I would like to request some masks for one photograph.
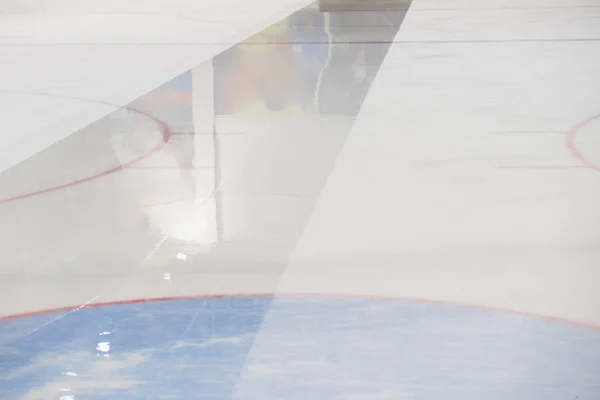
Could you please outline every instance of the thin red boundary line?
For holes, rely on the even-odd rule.
[[[600,167],[593,162],[589,160],[580,152],[575,143],[575,141],[582,128],[583,128],[593,121],[600,119],[600,114],[589,117],[584,120],[577,125],[569,131],[566,137],[565,141],[565,145],[570,154],[581,162],[585,166],[594,170],[600,172]]]
[[[557,134],[565,135],[568,133],[564,131],[547,131],[541,130],[539,131],[500,131],[494,132],[494,134],[503,135],[527,135],[531,134],[536,135],[559,135]]]
[[[185,170],[200,170],[213,169],[213,167],[204,166],[193,166],[195,165],[189,166],[154,166],[150,165],[148,166],[131,166],[127,168],[130,170],[176,170],[180,171]]]
[[[281,293],[251,292],[249,293],[219,294],[212,294],[189,296],[176,296],[149,298],[144,298],[107,302],[93,303],[82,306],[69,306],[35,311],[4,316],[0,316],[0,322],[41,315],[60,312],[70,312],[87,308],[94,308],[111,306],[173,301],[204,299],[235,298],[246,297],[260,298],[265,297],[316,297],[336,299],[375,299],[425,304],[450,306],[516,315],[570,325],[600,332],[600,325],[593,324],[545,314],[484,305],[422,298],[387,295],[351,294],[319,293],[295,292]]]
[[[495,167],[501,169],[592,169],[588,166],[582,165],[555,165],[557,166],[549,165],[506,165],[502,166]]]
[[[575,141],[582,128],[586,126],[590,123],[600,118],[600,114],[598,114],[587,118],[579,123],[577,125],[567,132],[551,131],[503,131],[495,132],[495,134],[565,134],[565,146],[570,155],[580,161],[582,165],[580,166],[502,166],[496,167],[502,169],[579,169],[591,169],[600,172],[600,166],[589,160],[580,152],[575,143]]]
[[[78,100],[110,106],[125,109],[143,116],[151,120],[157,124],[162,132],[163,140],[160,144],[156,146],[134,159],[111,169],[100,172],[93,175],[63,184],[51,187],[6,198],[0,199],[0,204],[7,203],[39,195],[53,192],[91,181],[106,176],[124,169],[133,165],[143,160],[163,148],[169,141],[171,137],[170,129],[166,123],[146,112],[127,106],[123,106],[102,101],[80,98],[80,97],[41,93],[4,90],[0,90],[1,92],[50,97]]]
[[[217,133],[209,132],[171,132],[171,136],[218,136],[239,135],[243,135],[246,133],[242,132],[221,132],[223,133],[215,132]]]

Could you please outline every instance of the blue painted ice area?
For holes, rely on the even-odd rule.
[[[341,299],[322,297],[228,297],[224,298],[177,300],[86,308],[67,314],[55,313],[0,322],[0,399],[87,400],[113,399],[126,400],[175,399],[314,400],[403,399],[428,400],[596,400],[600,398],[600,333],[590,329],[529,317],[455,306],[381,299]]]

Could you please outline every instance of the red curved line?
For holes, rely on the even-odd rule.
[[[162,133],[162,137],[163,141],[156,146],[132,160],[113,168],[95,174],[90,176],[55,186],[2,199],[0,199],[0,204],[7,203],[39,195],[56,191],[84,183],[106,176],[124,169],[137,163],[145,159],[165,146],[169,141],[171,137],[170,129],[168,125],[159,119],[148,113],[128,106],[123,106],[102,101],[86,99],[78,97],[42,93],[2,90],[2,92],[51,97],[79,100],[94,103],[121,108],[141,115],[155,122],[159,127]]]
[[[577,136],[583,127],[587,125],[591,122],[597,119],[600,119],[600,114],[593,116],[586,119],[581,122],[573,128],[567,133],[565,145],[570,154],[581,162],[585,166],[600,172],[600,167],[590,160],[589,160],[580,152],[575,143]]]
[[[477,304],[421,298],[386,295],[318,293],[292,292],[282,293],[250,292],[248,293],[220,294],[211,294],[191,296],[173,296],[167,297],[145,298],[106,302],[93,303],[82,306],[69,306],[15,314],[6,316],[0,316],[0,322],[29,317],[59,312],[72,312],[87,308],[92,308],[122,305],[201,299],[212,299],[242,297],[260,298],[265,297],[318,297],[334,299],[374,299],[416,303],[457,307],[516,315],[579,327],[600,332],[600,325],[593,324],[551,315]]]

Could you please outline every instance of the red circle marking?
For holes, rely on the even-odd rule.
[[[143,298],[117,301],[93,303],[77,306],[68,306],[34,311],[4,316],[0,316],[0,322],[58,312],[75,312],[87,308],[91,308],[146,303],[202,299],[213,299],[243,297],[252,297],[256,298],[267,297],[320,297],[338,299],[375,299],[436,305],[458,307],[516,315],[569,325],[600,332],[600,325],[575,320],[541,313],[523,311],[480,304],[473,304],[455,301],[447,301],[422,298],[387,295],[352,294],[314,293],[300,292],[296,293],[290,292],[284,293],[246,292],[227,294],[211,294],[191,296],[178,296]]]
[[[39,195],[56,191],[88,182],[97,179],[101,178],[129,167],[143,160],[164,147],[169,141],[171,137],[171,132],[169,126],[161,120],[146,112],[127,106],[123,106],[103,101],[87,99],[78,97],[43,93],[26,92],[7,90],[0,90],[0,92],[49,97],[69,99],[100,104],[113,107],[117,107],[123,109],[136,113],[149,119],[158,125],[162,133],[163,139],[161,143],[128,162],[108,170],[102,171],[93,175],[69,182],[55,186],[6,198],[0,199],[0,204],[7,203]]]
[[[583,165],[596,171],[600,172],[600,166],[588,159],[580,152],[575,143],[575,141],[582,128],[583,128],[593,121],[600,119],[600,114],[587,118],[578,124],[567,133],[565,146],[566,145],[567,149],[571,155],[579,160]]]

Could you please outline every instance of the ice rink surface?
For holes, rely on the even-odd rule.
[[[314,3],[259,1],[238,6],[233,1],[195,6],[185,0],[174,1],[169,12],[158,0],[125,8],[113,1],[94,8],[62,0],[51,9],[35,0],[18,3],[0,2],[0,123],[0,400],[164,399],[465,400],[600,399],[600,22],[600,3],[594,0],[328,0]]]

